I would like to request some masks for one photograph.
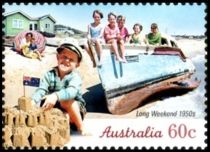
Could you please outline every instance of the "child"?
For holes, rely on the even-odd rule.
[[[32,37],[30,45],[29,44],[29,49],[32,51],[36,51],[37,50],[37,46],[35,42],[35,38]]]
[[[31,43],[31,39],[33,38],[33,34],[31,32],[27,32],[29,33],[26,33],[24,38],[22,40],[21,38],[20,46],[20,50],[21,52],[23,48],[28,47],[29,47]]]
[[[103,14],[98,10],[96,10],[93,12],[93,16],[94,22],[89,25],[88,26],[88,41],[92,43],[96,46],[96,50],[99,57],[99,61],[98,65],[101,65],[102,57],[102,53],[101,42],[102,44],[104,42],[103,37],[103,31],[104,29],[102,25],[101,24],[101,19],[103,18]],[[89,47],[88,46],[87,44],[85,47],[85,48],[87,51],[87,52],[91,58],[92,62],[94,60]],[[95,62],[93,62],[93,67],[96,67]]]
[[[70,123],[74,124],[79,132],[83,135],[87,134],[86,133],[82,119],[85,116],[80,114],[81,110],[84,112],[85,110],[85,102],[83,98],[82,99],[82,94],[81,89],[82,81],[76,69],[80,64],[81,59],[82,61],[82,55],[79,47],[77,47],[69,43],[66,43],[57,48],[57,56],[58,66],[54,68],[50,71],[46,73],[44,77],[41,81],[39,87],[33,95],[32,98],[33,103],[36,103],[43,107],[44,110],[48,110],[54,107],[56,104],[68,114],[70,118]],[[41,103],[44,98],[44,104]]]
[[[111,50],[115,53],[116,57],[116,60],[122,62],[126,63],[127,62],[125,58],[125,54],[124,43],[123,39],[121,38],[119,29],[116,24],[116,15],[113,13],[109,13],[108,16],[108,20],[109,24],[105,27],[104,34],[104,36],[106,43],[111,44]],[[121,51],[121,58],[118,51],[118,43]]]
[[[147,44],[146,38],[145,35],[142,35],[141,32],[143,28],[141,24],[137,23],[135,24],[134,24],[133,28],[134,32],[131,36],[130,43],[139,44],[143,45],[141,44]]]
[[[21,46],[20,44],[21,48],[22,54],[26,57],[34,59],[38,59],[41,60],[41,55],[39,51],[37,49],[37,45],[35,44],[35,40],[32,33],[28,32],[30,33],[26,33],[25,37],[21,42]]]
[[[37,51],[37,46],[35,42],[35,38],[32,37],[30,46],[29,47],[29,48],[32,58],[38,58],[40,61],[41,59],[43,55],[42,56],[38,50]]]
[[[125,17],[121,15],[120,14],[117,18],[118,27],[120,31],[120,34],[125,43],[128,42],[129,38],[129,34],[128,31],[126,27],[124,27],[125,21]]]
[[[150,33],[147,35],[148,43],[152,45],[161,45],[161,35],[158,30],[158,25],[156,23],[152,23],[151,26],[151,33]]]

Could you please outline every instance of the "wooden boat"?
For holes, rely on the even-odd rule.
[[[178,47],[176,42],[169,38],[165,37],[161,40],[163,40],[164,45],[156,47],[154,46],[147,46],[133,45],[129,44],[125,45],[127,63],[117,62],[114,55],[110,50],[110,45],[102,45],[103,55],[103,59],[101,65],[97,67],[98,73],[104,90],[107,103],[108,110],[113,114],[124,114],[129,112],[140,106],[146,98],[158,92],[170,89],[182,89],[191,90],[197,87],[200,82],[196,80],[191,79],[192,74],[195,72],[195,68],[193,64],[190,59],[186,58],[182,51]],[[95,49],[94,45],[89,42],[89,46],[95,61],[94,62],[98,63],[98,58]]]

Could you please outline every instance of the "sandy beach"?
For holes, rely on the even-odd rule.
[[[174,109],[174,107],[179,110],[185,109],[186,110],[192,110],[197,112],[196,118],[203,118],[205,115],[204,111],[205,109],[205,80],[205,51],[205,44],[204,39],[181,39],[177,41],[179,46],[182,49],[186,56],[190,58],[193,62],[196,68],[195,77],[198,77],[201,81],[200,86],[196,89],[192,91],[186,93],[178,94],[172,94],[167,96],[163,96],[151,99],[146,101],[144,105],[138,108],[127,114],[123,115],[114,115],[110,114],[106,108],[106,103],[100,80],[97,73],[97,69],[92,67],[92,64],[90,59],[86,52],[83,49],[83,60],[79,69],[83,81],[82,92],[83,90],[83,95],[87,103],[87,108],[88,112],[85,119],[100,118],[136,118],[136,113],[141,111],[162,110],[166,109],[170,111]],[[5,103],[5,106],[12,106],[17,105],[18,98],[24,95],[22,81],[23,83],[23,76],[42,77],[44,73],[56,65],[56,48],[50,47],[46,47],[42,61],[34,59],[29,59],[22,56],[13,51],[12,51],[10,47],[6,47],[3,53],[5,57],[3,61],[6,64],[3,68],[5,72],[3,76],[6,79],[3,83],[5,87],[3,91],[5,95],[3,99]],[[25,86],[25,96],[30,97],[36,88]],[[53,39],[48,39],[48,41],[55,41],[55,43],[60,43]]]

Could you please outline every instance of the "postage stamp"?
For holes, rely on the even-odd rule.
[[[206,149],[207,116],[206,77],[206,45],[205,41],[207,38],[205,25],[207,16],[205,3],[181,4],[141,4],[101,4],[73,3],[43,4],[30,4],[3,3],[3,18],[2,37],[4,72],[2,86],[3,84],[2,125],[2,145],[4,149],[13,148],[54,148],[89,148],[120,148],[140,149],[144,148],[193,149]]]

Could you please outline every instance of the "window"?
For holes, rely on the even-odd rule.
[[[38,28],[37,24],[34,24],[34,30],[37,30]]]
[[[31,23],[29,29],[32,30],[33,30],[33,25]]]
[[[48,29],[50,28],[50,24],[45,24],[45,28]]]
[[[13,19],[12,23],[12,27],[15,28],[17,28],[22,29],[23,27],[23,20],[17,19]]]

